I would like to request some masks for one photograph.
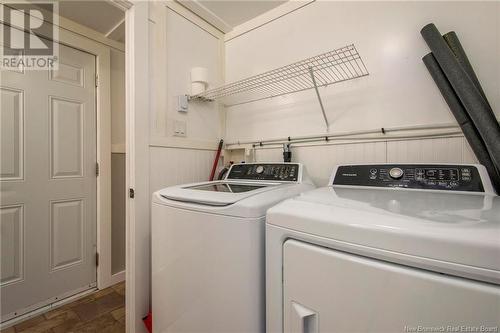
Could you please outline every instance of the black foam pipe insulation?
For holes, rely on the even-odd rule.
[[[496,170],[500,170],[500,126],[497,121],[491,108],[484,98],[483,98],[471,79],[462,67],[434,24],[430,23],[422,28],[421,33],[449,82],[471,119],[486,147]]]
[[[496,192],[500,194],[500,175],[497,171],[492,161],[484,143],[475,127],[441,68],[432,53],[425,55],[422,59],[430,74],[436,84],[463,132],[465,137],[472,149],[480,164],[482,164],[486,168]]]
[[[457,35],[455,31],[451,31],[443,35],[443,37],[451,50],[460,64],[472,81],[481,95],[489,105],[489,103],[484,92],[477,76],[476,75],[474,70]]]

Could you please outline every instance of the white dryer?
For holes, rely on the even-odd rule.
[[[176,186],[161,190],[153,194],[152,215],[152,284],[153,332],[263,332],[265,328],[265,217],[267,209],[285,199],[314,188],[302,165],[294,163],[233,164],[224,180]]]
[[[282,202],[268,211],[266,229],[267,332],[498,332],[500,325],[500,199],[494,192],[484,167],[477,165],[347,165],[335,167],[328,187],[320,188]]]

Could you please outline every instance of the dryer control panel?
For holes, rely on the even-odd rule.
[[[299,178],[299,164],[287,163],[282,164],[278,163],[261,164],[257,163],[251,163],[247,164],[236,164],[232,166],[226,179],[239,180],[253,180],[276,181],[289,181],[296,182]]]
[[[395,187],[417,189],[424,189],[458,191],[484,192],[484,187],[477,167],[470,165],[450,165],[398,164],[384,164],[380,165],[346,165],[338,167],[331,185],[373,186],[374,187]]]

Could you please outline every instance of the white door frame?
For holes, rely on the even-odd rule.
[[[134,198],[127,197],[126,206],[126,333],[147,332],[141,319],[148,313],[150,306],[150,257],[149,237],[150,224],[149,169],[149,40],[149,2],[137,1],[126,13],[126,53],[126,190],[133,189],[135,193]]]
[[[123,44],[105,38],[94,31],[86,28],[59,16],[59,37],[57,41],[61,44],[92,54],[96,57],[96,74],[98,78],[98,84],[96,88],[96,125],[97,143],[96,158],[99,165],[99,175],[97,179],[97,206],[97,214],[96,218],[97,228],[97,253],[99,253],[99,264],[97,268],[97,288],[102,289],[108,287],[125,279],[125,270],[112,275],[111,264],[111,139],[111,98],[110,59],[111,47],[125,52]],[[51,36],[43,36],[49,38]]]

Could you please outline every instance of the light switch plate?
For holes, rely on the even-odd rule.
[[[174,136],[177,136],[186,137],[187,131],[187,125],[186,121],[180,120],[175,120],[174,123]]]

